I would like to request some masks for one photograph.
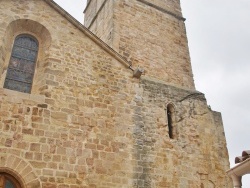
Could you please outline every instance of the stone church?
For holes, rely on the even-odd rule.
[[[0,173],[0,188],[173,188],[231,188],[232,184],[226,172],[229,168],[229,161],[221,114],[212,110],[207,104],[204,94],[195,89],[185,28],[185,19],[182,15],[179,0],[88,0],[85,10],[85,26],[76,20],[52,0],[0,0]]]

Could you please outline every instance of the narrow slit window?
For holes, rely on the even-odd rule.
[[[26,93],[30,93],[32,85],[36,62],[38,50],[38,43],[36,39],[29,35],[19,35],[15,39],[10,59],[4,84],[4,88],[5,88]]]
[[[174,139],[175,134],[174,133],[173,119],[174,115],[174,109],[173,105],[169,104],[167,106],[167,120],[169,133],[169,137],[172,139]]]

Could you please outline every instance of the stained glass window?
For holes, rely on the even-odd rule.
[[[16,37],[12,51],[12,52],[9,64],[5,81],[4,85],[4,89],[5,88],[22,92],[26,93],[30,93],[33,79],[38,50],[38,41],[31,36],[27,35],[21,35]]]
[[[5,173],[1,173],[0,171],[0,188],[21,188],[20,184],[14,177],[9,174]]]
[[[6,180],[5,184],[5,188],[15,188],[14,184],[10,181],[8,180]]]

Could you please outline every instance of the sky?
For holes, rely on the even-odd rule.
[[[250,97],[250,69],[250,0],[181,0],[183,15],[186,19],[186,27],[192,66],[196,88],[200,92],[204,93],[212,110],[221,112],[223,120],[229,153],[231,166],[234,166],[234,158],[241,155],[243,150],[250,150],[249,142],[250,128]],[[80,22],[83,23],[83,11],[86,5],[86,0],[76,0],[72,1],[66,0],[54,0]],[[243,188],[250,188],[250,175],[243,176]]]

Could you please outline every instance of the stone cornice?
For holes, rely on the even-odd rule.
[[[185,18],[174,13],[163,8],[156,5],[145,0],[136,0],[151,7],[156,9],[161,12],[168,14],[174,17],[179,20],[183,21],[187,20]]]

